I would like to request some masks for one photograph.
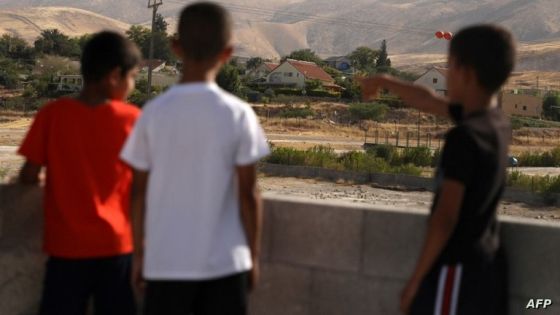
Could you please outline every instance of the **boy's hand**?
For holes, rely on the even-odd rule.
[[[411,279],[403,290],[401,294],[400,307],[401,312],[406,315],[410,313],[410,308],[414,299],[416,296],[419,286],[419,282],[413,279]]]
[[[143,276],[143,264],[144,260],[143,255],[139,254],[134,254],[133,258],[132,267],[131,283],[133,288],[137,295],[143,295],[145,288],[145,282]]]
[[[260,264],[258,258],[253,260],[253,267],[250,272],[249,277],[249,291],[252,292],[256,289],[258,282],[260,278]]]

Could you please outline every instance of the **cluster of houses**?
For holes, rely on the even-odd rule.
[[[498,106],[502,109],[505,114],[525,117],[538,118],[542,118],[543,106],[543,99],[539,92],[516,89],[514,90],[502,90],[498,95]],[[447,69],[440,67],[432,67],[418,78],[414,83],[425,86],[431,89],[437,93],[444,96],[448,94],[446,79],[447,73]]]
[[[249,82],[254,85],[270,88],[291,88],[305,91],[309,81],[319,82],[324,90],[336,93],[340,92],[344,89],[335,83],[335,79],[316,63],[291,59],[287,59],[281,63],[265,62],[245,74]],[[526,117],[541,118],[543,110],[543,98],[537,93],[526,93],[521,90],[502,90],[498,96],[498,104],[506,114]],[[415,84],[423,85],[444,96],[448,93],[446,80],[447,68],[433,66],[416,80]],[[64,92],[75,92],[80,90],[84,84],[80,75],[63,75],[58,78],[57,90]],[[325,62],[328,66],[338,70],[349,77],[355,74],[351,62],[346,56],[326,58]],[[145,73],[151,65],[157,81],[157,74],[163,71],[171,71],[172,77],[178,75],[177,67],[170,67],[162,60],[143,61],[141,67]],[[174,77],[165,82],[168,85],[173,83]]]

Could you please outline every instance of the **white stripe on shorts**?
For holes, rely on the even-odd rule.
[[[456,265],[454,281],[452,296],[451,312],[450,315],[456,315],[459,296],[460,287],[462,272],[462,266],[463,265],[460,264]]]
[[[445,288],[445,284],[447,276],[448,268],[447,266],[443,266],[440,272],[437,290],[435,305],[434,311],[434,315],[441,315],[441,311],[443,299],[444,292]]]

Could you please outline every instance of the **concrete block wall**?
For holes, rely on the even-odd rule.
[[[385,315],[398,314],[399,296],[407,278],[412,271],[422,243],[427,219],[426,213],[413,212],[394,209],[382,209],[355,204],[341,203],[328,203],[268,195],[265,201],[265,253],[262,264],[263,276],[260,286],[252,297],[252,315],[283,314],[338,314],[374,314]],[[502,235],[510,263],[510,315],[538,314],[560,315],[560,225],[524,219],[502,218]],[[554,304],[545,310],[529,310],[525,308],[530,299],[551,298]]]
[[[41,286],[43,275],[43,270],[46,259],[41,250],[42,241],[42,214],[41,205],[42,191],[38,188],[7,186],[0,186],[0,315],[28,315],[37,314],[41,290]]]
[[[251,315],[321,314],[384,315],[398,314],[399,294],[415,263],[425,230],[426,214],[396,209],[383,209],[356,204],[314,201],[290,198],[268,194],[265,198],[265,213],[261,283],[251,297]],[[19,315],[36,314],[45,259],[40,250],[42,229],[40,204],[41,190],[13,186],[0,186],[0,315]],[[537,314],[560,315],[560,225],[529,220],[505,218],[503,222],[503,240],[508,252],[510,264],[511,315]],[[550,298],[554,304],[546,310],[528,311],[525,307],[530,298]]]

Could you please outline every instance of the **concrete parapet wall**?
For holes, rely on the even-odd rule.
[[[376,314],[383,315],[398,314],[399,295],[415,264],[423,239],[427,218],[425,213],[386,209],[343,203],[328,203],[268,195],[266,199],[265,252],[263,259],[263,280],[252,300],[252,314]],[[560,314],[560,266],[560,225],[524,219],[502,218],[502,236],[509,260],[510,302],[510,315],[538,314]],[[529,310],[525,308],[530,299],[551,298],[554,304],[545,310]]]
[[[426,213],[371,207],[362,205],[333,202],[328,203],[268,194],[265,198],[265,219],[262,262],[262,277],[259,288],[251,297],[251,315],[294,314],[350,314],[387,315],[398,314],[398,301],[400,292],[415,263],[425,230]],[[40,251],[41,227],[40,190],[11,186],[0,186],[0,315],[26,315],[35,313],[39,299],[45,258]],[[537,314],[560,315],[560,225],[529,220],[503,218],[503,241],[508,253],[510,264],[511,315]],[[524,308],[531,298],[550,298],[554,304],[546,310],[529,311]]]

